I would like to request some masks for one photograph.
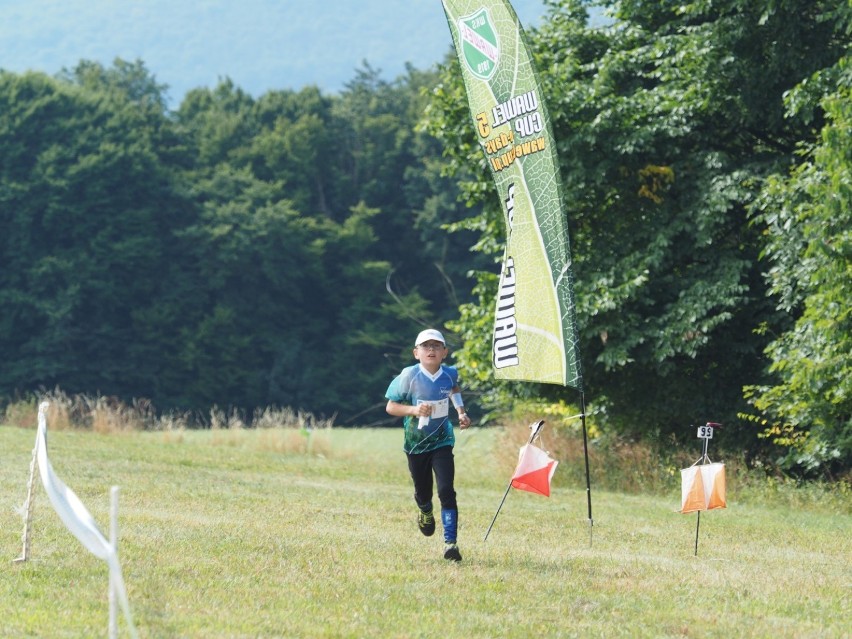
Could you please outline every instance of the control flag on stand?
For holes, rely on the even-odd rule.
[[[681,513],[685,513],[722,508],[726,508],[726,496],[725,463],[711,463],[709,464],[695,465],[681,470],[682,478],[682,502]]]
[[[519,454],[519,461],[511,480],[511,486],[517,489],[535,493],[549,497],[551,480],[556,469],[558,462],[550,457],[545,451],[529,443],[521,447]]]

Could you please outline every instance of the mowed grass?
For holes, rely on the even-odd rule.
[[[702,514],[697,558],[694,554],[696,516],[677,514],[681,495],[627,495],[593,490],[594,527],[590,540],[585,491],[556,485],[550,499],[512,490],[488,539],[482,541],[513,470],[495,452],[497,429],[475,429],[459,434],[456,455],[462,563],[443,561],[440,525],[434,538],[424,538],[418,531],[400,430],[325,429],[313,431],[310,452],[293,453],[285,440],[303,433],[268,430],[95,433],[77,430],[49,432],[49,455],[55,471],[82,499],[108,536],[110,485],[120,485],[119,556],[139,637],[434,637],[439,638],[558,637],[852,637],[852,519],[848,506],[791,508],[781,503],[741,502],[731,493],[727,509]],[[108,634],[107,568],[68,533],[37,482],[30,560],[19,564],[23,520],[17,510],[24,501],[35,431],[0,426],[0,558],[0,637],[96,637]],[[129,636],[120,618],[121,636]]]

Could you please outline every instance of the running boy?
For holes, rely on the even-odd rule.
[[[451,561],[462,561],[457,544],[458,513],[454,485],[453,426],[449,418],[449,405],[451,401],[458,414],[459,428],[464,429],[470,426],[471,420],[465,411],[460,392],[457,368],[442,364],[449,353],[443,336],[438,330],[428,329],[418,334],[412,356],[420,363],[405,368],[391,383],[385,395],[388,400],[386,410],[391,415],[404,418],[404,450],[407,455],[409,469],[414,485],[414,499],[419,509],[418,526],[423,535],[431,536],[435,530],[433,507],[433,472],[441,507],[441,518],[444,534],[444,558]]]

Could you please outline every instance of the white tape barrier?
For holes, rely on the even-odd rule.
[[[111,544],[99,530],[94,519],[75,493],[62,482],[54,472],[47,455],[47,425],[46,414],[49,402],[42,402],[39,407],[38,422],[38,431],[36,444],[38,465],[42,482],[49,499],[60,518],[72,534],[95,556],[107,562],[110,573],[110,579],[114,592],[123,611],[131,636],[138,637],[132,621],[129,604],[115,545]]]

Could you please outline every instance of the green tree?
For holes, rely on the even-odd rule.
[[[179,128],[200,152],[190,172],[193,196],[201,213],[197,224],[186,235],[203,295],[200,313],[186,329],[182,375],[193,381],[183,388],[185,403],[228,403],[247,408],[268,404],[287,405],[350,419],[374,406],[396,365],[388,359],[401,351],[400,335],[411,335],[411,313],[428,318],[436,316],[416,289],[402,292],[398,304],[384,289],[395,257],[407,246],[406,262],[417,263],[426,252],[418,249],[410,210],[402,210],[402,198],[407,194],[405,167],[413,122],[389,115],[418,93],[399,84],[390,97],[372,95],[390,89],[375,77],[357,88],[355,97],[326,98],[310,87],[299,92],[270,92],[255,101],[228,83],[191,93],[176,115]],[[396,235],[385,232],[390,224],[399,230]]]
[[[793,110],[805,108],[813,99],[800,94],[810,91],[813,84],[831,91],[818,102],[828,117],[817,144],[803,146],[804,161],[787,176],[779,176],[769,181],[758,207],[763,211],[760,221],[770,232],[765,257],[772,263],[767,276],[782,311],[796,317],[795,325],[772,341],[767,349],[778,384],[748,389],[767,426],[765,434],[788,451],[781,463],[789,470],[807,475],[848,473],[852,465],[852,375],[849,364],[852,351],[852,315],[848,299],[852,284],[852,231],[850,225],[852,202],[852,61],[847,55],[834,68],[814,75],[791,93],[788,102]]]
[[[735,419],[744,406],[742,386],[764,377],[766,336],[753,331],[762,322],[782,330],[788,325],[769,298],[758,258],[762,247],[762,229],[750,223],[750,211],[765,178],[794,164],[797,143],[813,135],[811,121],[785,112],[783,96],[804,78],[837,61],[845,42],[830,19],[831,2],[657,2],[638,1],[608,2],[614,21],[603,28],[589,28],[583,2],[556,2],[541,29],[530,34],[559,148],[577,278],[577,295],[588,396],[602,412],[598,420],[622,431],[650,437],[693,436],[687,425],[703,420],[725,421],[727,442],[758,449],[755,429]],[[443,140],[453,166],[483,166],[470,129],[458,78],[451,65],[445,72],[441,89],[435,92],[429,129]],[[493,253],[504,233],[484,168],[463,190],[466,197],[486,205],[484,216],[470,223],[482,231],[481,248]],[[493,306],[493,274],[481,277],[479,308],[465,307],[461,326],[470,341],[463,354],[478,358],[488,352],[484,316]],[[550,386],[542,394],[565,394]]]
[[[146,396],[154,395],[166,343],[150,339],[151,324],[167,323],[180,313],[160,310],[182,261],[173,232],[185,224],[188,210],[164,158],[176,159],[180,153],[169,145],[164,118],[157,108],[139,108],[140,95],[124,89],[141,82],[139,66],[119,66],[111,73],[86,65],[84,87],[74,83],[74,78],[55,80],[40,74],[0,74],[0,225],[4,230],[0,253],[0,303],[5,309],[0,322],[0,358],[5,362],[0,377],[0,391],[3,395],[61,384],[67,391]],[[151,83],[144,94],[156,106],[158,89]],[[168,330],[162,326],[158,337],[167,340]]]
[[[327,330],[328,315],[321,306],[324,289],[316,220],[298,215],[281,196],[276,185],[256,180],[247,169],[236,169],[222,163],[213,172],[213,176],[196,184],[197,192],[203,195],[198,222],[182,234],[192,255],[198,286],[203,291],[191,320],[183,327],[181,357],[183,384],[176,402],[199,406],[219,405],[251,408],[272,403],[303,408],[311,407],[301,388],[308,383],[303,376],[291,375],[286,383],[274,377],[275,359],[282,349],[295,359]],[[292,389],[287,392],[274,390],[283,387]]]
[[[341,170],[343,184],[349,186],[360,202],[377,211],[373,224],[381,250],[381,257],[391,265],[389,287],[399,295],[420,295],[429,301],[429,312],[415,319],[424,324],[442,323],[457,315],[459,302],[469,300],[472,284],[466,273],[477,260],[467,252],[473,239],[470,233],[448,233],[445,225],[452,224],[463,218],[466,211],[456,203],[456,185],[441,173],[441,146],[437,140],[416,127],[428,103],[428,92],[435,83],[435,73],[419,72],[409,67],[406,74],[394,82],[381,80],[379,72],[366,65],[347,86],[335,107],[335,115],[346,124],[346,133],[339,136],[344,164]]]
[[[287,405],[350,420],[376,410],[364,419],[382,421],[381,392],[410,352],[409,340],[422,323],[439,324],[451,317],[466,294],[464,278],[470,259],[463,234],[447,235],[444,225],[459,220],[452,181],[441,173],[438,144],[413,126],[427,101],[421,91],[432,84],[432,74],[409,69],[406,76],[389,84],[367,67],[341,96],[324,97],[316,88],[271,92],[255,99],[226,79],[213,88],[192,90],[175,113],[166,111],[165,90],[140,62],[117,61],[109,68],[86,61],[52,79],[37,74],[0,76],[0,222],[6,230],[0,250],[0,300],[7,312],[0,320],[0,396],[57,385],[67,391],[150,398],[158,408],[206,410],[212,404],[249,410],[266,404]]]

